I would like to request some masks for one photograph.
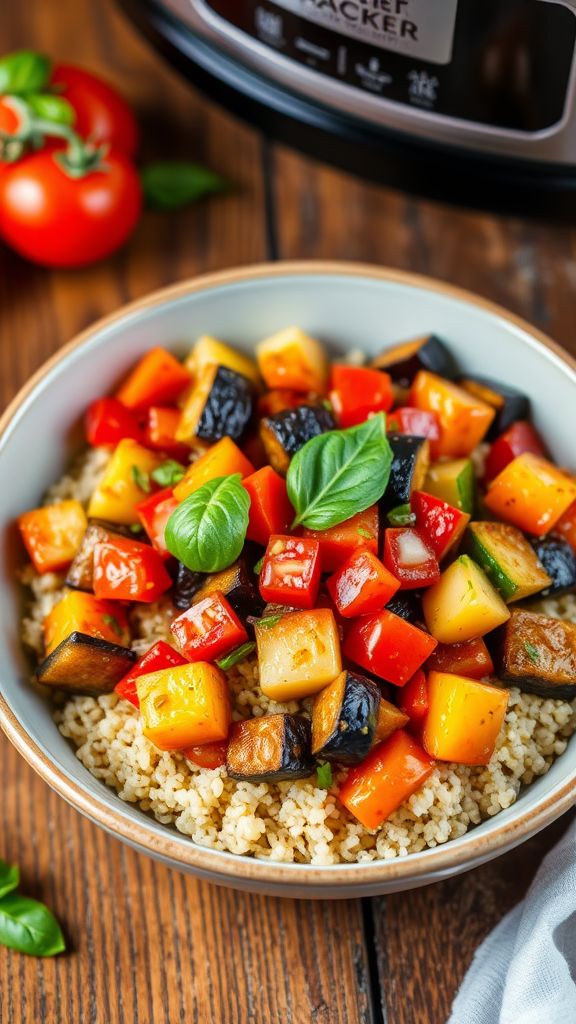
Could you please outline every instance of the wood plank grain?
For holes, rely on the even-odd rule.
[[[21,957],[0,948],[0,1024],[248,1024],[370,1024],[373,1018],[360,903],[322,904],[264,899],[215,888],[168,870],[126,848],[72,811],[33,774],[4,738],[0,736],[0,856],[22,865],[24,891],[46,901],[61,918],[69,944],[69,954],[50,962]],[[199,99],[149,53],[107,1],[76,0],[60,13],[40,0],[31,0],[25,5],[11,4],[3,16],[3,48],[35,46],[102,71],[132,99],[144,124],[145,155],[186,156],[209,164],[235,183],[232,194],[173,216],[147,215],[126,250],[100,266],[76,272],[52,273],[33,267],[4,250],[0,252],[0,406],[4,405],[31,372],[75,332],[129,299],[167,283],[210,269],[267,258],[267,245],[261,147],[258,137]]]

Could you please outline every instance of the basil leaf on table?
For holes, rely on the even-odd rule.
[[[7,94],[24,96],[31,93],[41,93],[48,84],[51,72],[50,60],[41,54],[31,51],[23,50],[6,55],[0,59],[0,94]]]
[[[47,93],[38,93],[27,96],[27,102],[29,106],[36,115],[44,121],[71,126],[74,124],[76,115],[72,106],[65,98],[55,95]]]
[[[159,210],[175,210],[188,205],[205,196],[228,191],[229,185],[224,178],[209,169],[197,164],[181,161],[152,163],[142,168],[140,175],[146,204],[149,208]]]
[[[18,887],[20,880],[20,873],[18,867],[14,865],[10,865],[0,858],[0,900],[10,892]]]
[[[249,494],[242,485],[240,473],[224,477],[219,477],[209,481],[191,494],[177,507],[168,520],[165,530],[165,542],[169,551],[192,572],[217,572],[231,565],[239,556],[243,547],[248,526]]]
[[[293,456],[287,475],[288,496],[297,514],[292,526],[302,525],[311,529],[324,530],[343,522],[374,504],[382,497],[388,483],[393,456],[386,434],[385,414],[379,413],[360,425],[344,430],[331,431],[312,438]]]
[[[65,950],[65,942],[59,925],[54,916],[47,907],[37,901],[11,891],[0,902],[0,943],[19,952],[35,956],[53,956]]]

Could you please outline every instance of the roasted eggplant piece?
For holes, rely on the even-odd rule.
[[[110,693],[118,682],[130,669],[136,660],[136,655],[125,647],[76,631],[72,633],[55,648],[36,670],[37,679],[40,683],[73,693],[95,696]]]
[[[171,594],[172,603],[180,610],[187,610],[194,602],[198,592],[205,582],[207,577],[206,573],[190,571],[182,562],[178,562],[176,568],[174,576],[174,582]]]
[[[381,507],[383,511],[388,511],[400,505],[409,504],[412,491],[422,490],[430,463],[430,448],[428,439],[411,435],[389,434],[388,439],[392,449],[393,457],[388,485],[381,501]]]
[[[205,577],[195,596],[196,601],[208,596],[215,591],[219,591],[223,593],[233,609],[241,618],[245,618],[249,615],[257,616],[261,614],[265,603],[260,595],[257,584],[257,577],[249,567],[247,559],[242,555],[238,560],[229,567],[221,572],[210,574]]]
[[[576,591],[576,555],[569,543],[562,538],[547,535],[532,542],[535,553],[551,581],[550,585],[541,591],[538,597],[556,597]]]
[[[357,765],[366,757],[373,743],[380,701],[380,691],[376,684],[362,675],[345,670],[315,698],[312,713],[312,754],[322,760],[337,762],[346,765]]]
[[[260,425],[260,435],[270,463],[276,471],[285,475],[288,469],[291,458],[304,444],[314,437],[328,431],[336,429],[336,423],[330,411],[322,405],[301,405],[295,408],[288,409],[273,416],[263,418]]]
[[[462,378],[458,382],[460,386],[477,398],[496,409],[496,414],[486,436],[486,440],[493,440],[506,430],[516,421],[529,419],[530,405],[528,397],[517,389],[488,378],[475,376]]]
[[[374,744],[381,742],[387,739],[397,730],[404,727],[409,722],[409,718],[408,714],[384,698],[380,698],[378,707],[376,725],[374,736]]]
[[[80,547],[68,570],[66,581],[68,587],[92,593],[93,587],[94,549],[98,543],[110,541],[124,537],[126,533],[115,529],[103,523],[92,522],[87,527]]]
[[[455,379],[458,375],[458,366],[448,347],[441,339],[434,335],[430,335],[393,346],[378,355],[372,362],[373,367],[387,372],[391,377],[394,383],[404,388],[409,387],[413,379],[420,370],[424,369],[451,380]]]
[[[235,441],[241,438],[252,416],[255,391],[253,382],[241,374],[227,367],[207,363],[201,372],[183,408],[179,427],[176,433],[176,440],[191,444],[197,440],[214,442],[228,436]]]
[[[398,591],[386,606],[386,609],[413,624],[422,627],[424,622],[420,593],[416,591]]]
[[[313,773],[314,762],[311,753],[311,722],[302,716],[287,714],[273,714],[235,723],[232,728],[226,756],[226,769],[229,776],[237,780],[255,782],[277,782],[307,778]]]
[[[576,697],[576,624],[522,609],[513,609],[510,619],[499,631],[496,644],[495,657],[498,675],[501,680],[524,691],[534,693],[544,697],[570,700]]]

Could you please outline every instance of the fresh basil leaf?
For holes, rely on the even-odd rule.
[[[23,96],[32,93],[41,93],[47,86],[51,72],[51,64],[47,57],[32,51],[23,50],[6,55],[0,59],[0,94],[7,94]]]
[[[185,467],[180,463],[175,460],[167,460],[151,472],[151,479],[162,487],[169,487],[174,486],[182,479],[185,474]]]
[[[328,790],[332,785],[332,769],[329,762],[321,762],[317,764],[316,773],[318,787]]]
[[[177,507],[168,520],[165,530],[165,542],[169,551],[192,572],[217,572],[231,565],[239,556],[242,550],[248,526],[249,495],[241,483],[241,477],[238,473],[224,477],[219,477],[209,481],[196,490]]]
[[[175,210],[191,204],[205,196],[226,191],[229,187],[228,182],[223,177],[200,165],[188,162],[172,161],[152,163],[144,167],[140,172],[145,201],[149,208],[160,210]]]
[[[237,664],[245,660],[257,647],[254,641],[249,641],[235,649],[228,654],[216,660],[216,665],[225,672]]]
[[[14,892],[11,892],[0,901],[0,943],[19,952],[35,956],[53,956],[65,950],[65,941],[59,925],[52,913],[43,904]]]
[[[389,524],[394,527],[399,527],[411,525],[416,522],[416,516],[411,510],[410,504],[406,503],[395,507],[388,512],[387,517]]]
[[[382,497],[388,483],[392,461],[392,451],[386,436],[385,414],[379,413],[362,424],[348,429],[327,432],[311,439],[293,456],[287,475],[288,496],[297,514],[292,526],[303,525],[311,529],[324,530],[343,522],[374,504]]]
[[[151,486],[149,476],[149,474],[142,471],[138,465],[132,465],[130,468],[131,477],[138,489],[147,494],[151,492]]]
[[[4,861],[0,859],[0,899],[19,886],[20,878],[20,873],[18,867],[14,865],[10,865]]]
[[[70,103],[64,98],[52,94],[42,93],[27,95],[27,102],[29,106],[36,115],[44,121],[71,126],[74,124],[76,115],[74,110]]]
[[[283,618],[283,614],[276,614],[254,619],[254,624],[260,628],[266,629],[271,628],[279,622]]]

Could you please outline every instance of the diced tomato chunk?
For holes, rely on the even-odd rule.
[[[107,446],[116,447],[121,440],[128,438],[143,444],[143,434],[137,418],[132,411],[117,399],[108,397],[98,399],[91,403],[86,413],[85,420],[86,439],[91,446]]]
[[[384,610],[378,614],[361,617],[353,622],[344,643],[344,654],[354,662],[368,671],[397,686],[403,686],[425,662],[437,645],[437,641],[427,633],[391,612]]]
[[[359,548],[346,561],[327,581],[326,585],[338,611],[344,618],[349,618],[380,611],[399,589],[400,583],[368,548]]]
[[[450,644],[439,643],[437,647],[428,660],[426,667],[429,671],[435,671],[459,675],[475,679],[481,679],[494,675],[494,663],[483,638],[477,638],[462,643]]]
[[[245,629],[221,591],[215,591],[206,597],[201,599],[172,621],[170,628],[184,654],[192,662],[213,661],[247,641],[248,637]]]
[[[532,424],[527,421],[519,420],[511,425],[504,433],[494,441],[487,455],[485,466],[485,477],[487,481],[494,479],[504,468],[518,456],[528,452],[545,457],[547,453],[544,443]]]
[[[435,441],[440,438],[440,428],[438,416],[432,411],[405,406],[394,409],[390,414],[387,420],[387,430],[392,433],[422,437]]]
[[[340,801],[366,828],[375,829],[421,786],[434,769],[434,762],[412,737],[400,728],[387,740],[377,746],[360,765],[351,769],[338,794]]]
[[[94,549],[94,562],[93,583],[95,596],[99,599],[109,599],[133,601],[148,603],[154,602],[172,585],[172,581],[158,552],[149,545],[123,538],[115,538],[97,543]]]
[[[288,498],[285,480],[269,466],[265,466],[242,480],[242,484],[250,496],[249,523],[247,533],[247,539],[266,546],[272,534],[285,534],[294,518],[294,511]]]
[[[400,589],[411,589],[429,586],[437,582],[440,577],[440,570],[437,558],[432,548],[418,530],[410,527],[390,528],[385,530],[384,563],[387,568],[400,582]]]
[[[258,400],[258,417],[260,418],[272,416],[289,409],[292,409],[304,404],[314,403],[318,400],[316,394],[284,389],[273,389],[264,393]]]
[[[211,742],[200,746],[193,746],[182,749],[181,752],[186,759],[196,766],[199,767],[212,770],[222,766],[226,763],[226,757],[228,746],[228,742]]]
[[[438,560],[442,559],[452,547],[458,543],[470,519],[470,515],[450,505],[441,499],[425,492],[415,492],[411,495],[411,508],[416,517],[416,527],[434,552]]]
[[[167,406],[152,406],[147,409],[147,415],[145,429],[145,444],[151,449],[165,452],[173,458],[188,461],[189,451],[188,447],[179,443],[175,436],[180,420],[181,414],[179,409]]]
[[[314,607],[319,589],[321,572],[318,540],[280,535],[272,535],[269,540],[259,578],[260,592],[264,600],[268,602],[292,605],[297,608],[310,609]]]
[[[172,354],[162,347],[156,347],[147,352],[137,364],[118,391],[116,397],[126,406],[131,409],[143,409],[155,404],[167,404],[176,400],[183,391],[191,382],[191,376],[185,368]]]
[[[408,730],[418,735],[421,729],[429,708],[427,680],[424,672],[420,668],[399,692],[398,703],[399,708],[409,716],[410,721]]]
[[[164,557],[169,557],[170,553],[166,546],[164,534],[168,520],[179,504],[171,488],[166,488],[147,497],[136,506],[136,512],[154,548]]]
[[[390,409],[393,403],[393,390],[390,376],[386,373],[375,369],[336,364],[332,366],[330,399],[340,428],[346,428],[363,423],[372,414]]]
[[[139,701],[137,693],[136,682],[138,677],[167,668],[186,664],[186,659],[165,641],[160,640],[155,643],[138,661],[133,667],[118,683],[115,688],[115,692],[122,698],[132,703],[135,707],[139,709]]]
[[[377,505],[373,505],[364,511],[352,516],[349,520],[323,531],[304,528],[299,531],[303,537],[316,539],[320,545],[321,573],[334,572],[358,547],[366,547],[377,555],[379,543],[379,511]]]

